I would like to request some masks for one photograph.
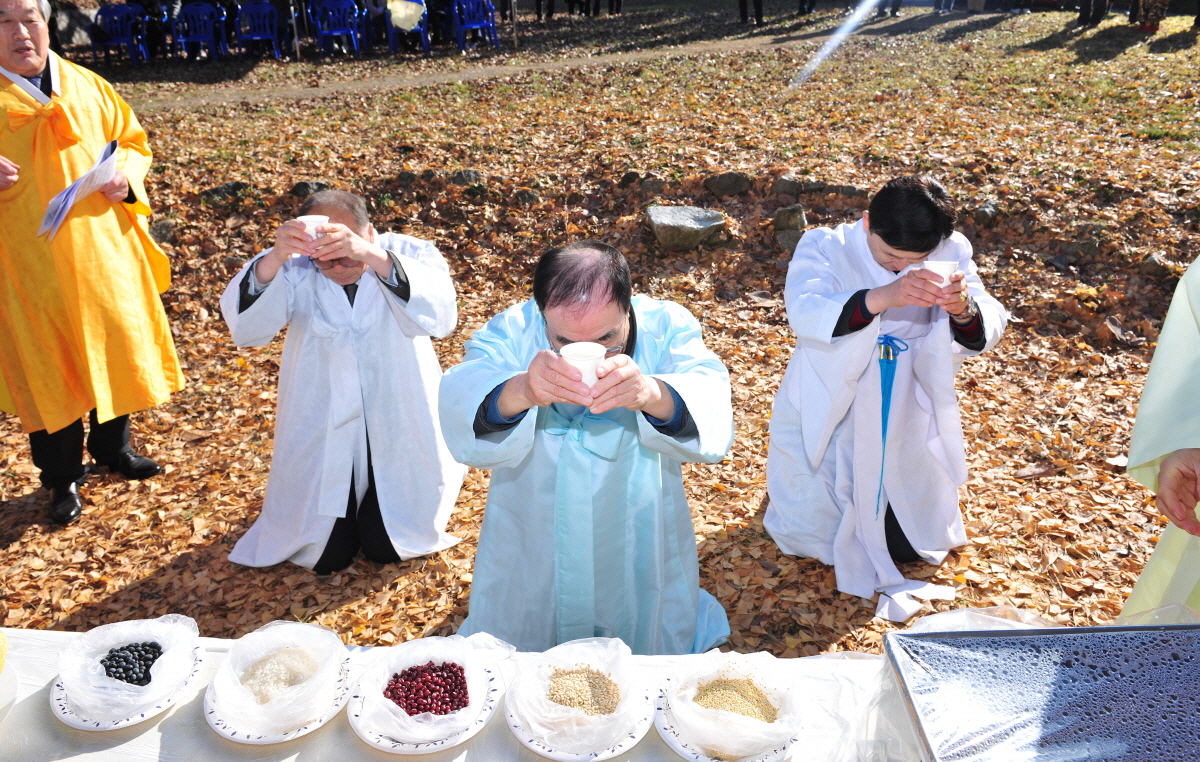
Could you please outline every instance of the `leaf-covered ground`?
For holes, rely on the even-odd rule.
[[[280,344],[246,351],[233,347],[216,305],[226,281],[298,205],[288,191],[297,180],[321,180],[372,198],[375,224],[435,240],[453,268],[461,299],[459,329],[437,345],[445,367],[458,361],[464,340],[494,312],[527,297],[531,265],[545,247],[588,235],[613,242],[629,255],[639,291],[685,303],[704,322],[707,342],[728,364],[735,386],[736,444],[720,465],[684,467],[705,585],[731,614],[733,648],[792,656],[832,649],[876,650],[890,624],[873,619],[873,603],[835,592],[830,567],[782,555],[761,529],[769,407],[794,343],[781,303],[788,256],[774,241],[774,211],[799,200],[812,226],[851,220],[866,204],[859,194],[896,174],[924,170],[942,177],[961,203],[983,277],[1015,318],[999,348],[965,365],[958,381],[972,477],[961,493],[971,542],[936,568],[913,564],[907,574],[956,585],[958,607],[1012,603],[1064,624],[1098,624],[1115,617],[1163,526],[1150,495],[1121,473],[1136,402],[1174,282],[1198,242],[1197,56],[1190,18],[1171,17],[1149,40],[1112,17],[1096,31],[1067,32],[1072,14],[934,16],[922,10],[861,29],[793,99],[782,98],[786,83],[838,21],[831,11],[802,19],[768,3],[769,25],[760,33],[736,24],[734,11],[665,6],[642,11],[628,2],[625,17],[555,21],[535,52],[502,53],[505,76],[399,88],[371,67],[417,72],[491,65],[490,56],[380,59],[319,66],[320,76],[358,78],[362,88],[310,98],[263,97],[263,84],[304,82],[310,64],[247,63],[241,80],[186,81],[182,74],[105,70],[139,107],[157,156],[148,184],[159,218],[174,222],[174,286],[164,297],[190,384],[171,403],[134,418],[137,445],[167,466],[165,476],[143,483],[92,477],[82,520],[64,529],[49,525],[23,434],[14,418],[0,419],[0,594],[7,608],[4,626],[79,630],[121,619],[180,612],[197,618],[203,635],[234,637],[278,617],[314,620],[336,628],[350,643],[385,644],[455,629],[467,612],[472,558],[486,492],[487,473],[472,470],[449,528],[465,541],[433,557],[383,567],[359,560],[346,572],[322,578],[289,564],[262,570],[233,566],[225,556],[259,512],[269,464]],[[653,203],[701,205],[724,212],[729,234],[698,253],[662,252],[645,227],[643,209]],[[702,186],[707,175],[734,169],[757,177],[753,190],[737,198],[715,199]],[[831,186],[792,198],[771,194],[772,179],[786,172]],[[232,199],[208,200],[200,192],[234,179],[249,186]],[[256,93],[242,102],[206,102],[212,93],[247,87]],[[458,169],[478,169],[485,180],[463,188],[446,183]],[[1001,209],[992,225],[973,212],[990,199]],[[614,51],[627,57],[595,66],[582,54]],[[622,187],[631,170],[646,178]]]

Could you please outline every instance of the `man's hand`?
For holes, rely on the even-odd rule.
[[[944,287],[938,285],[942,279],[937,273],[921,268],[914,268],[890,284],[867,291],[865,306],[872,314],[877,314],[888,308],[896,308],[913,305],[924,307],[938,306],[952,316],[962,316],[969,308],[969,304],[964,297],[967,291],[964,272],[958,270],[950,276],[948,285]]]
[[[1166,457],[1160,465],[1159,476],[1158,507],[1175,525],[1192,535],[1200,536],[1200,520],[1197,520],[1195,508],[1200,501],[1200,448],[1177,450]]]
[[[596,371],[598,381],[594,388],[595,399],[590,406],[591,413],[599,414],[618,407],[623,407],[636,411],[643,410],[659,420],[668,420],[674,415],[674,401],[662,382],[657,379],[643,375],[638,365],[626,355],[616,355],[601,362]]]
[[[273,280],[282,266],[294,255],[311,256],[313,249],[312,243],[313,239],[306,231],[305,225],[297,220],[289,220],[279,227],[276,234],[274,246],[269,253],[260,258],[255,268],[255,276],[260,283],[265,285]]]
[[[970,307],[965,279],[965,273],[956,270],[949,278],[950,283],[941,289],[943,293],[937,302],[941,309],[954,318],[960,318],[968,312]]]
[[[537,354],[526,372],[513,377],[504,387],[498,401],[498,407],[502,416],[510,418],[533,407],[543,407],[557,402],[589,406],[593,404],[591,389],[582,382],[582,373],[563,358],[548,350],[542,350]]]
[[[871,289],[865,296],[865,307],[872,313],[877,314],[889,308],[895,308],[913,305],[928,307],[938,304],[943,295],[943,289],[938,285],[942,279],[936,273],[919,268],[914,268],[888,285]]]
[[[319,236],[311,245],[311,257],[317,260],[328,261],[343,258],[366,263],[381,277],[386,279],[391,275],[392,262],[383,249],[374,243],[374,229],[369,232],[370,240],[365,239],[344,225],[331,222],[317,227]]]
[[[11,161],[0,155],[0,190],[5,190],[15,184],[19,179],[19,166]]]
[[[116,169],[113,177],[108,183],[101,187],[96,191],[104,196],[114,203],[119,203],[124,202],[129,195],[130,188],[127,177],[121,169]]]

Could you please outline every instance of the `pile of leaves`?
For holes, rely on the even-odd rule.
[[[168,404],[135,417],[136,445],[166,465],[164,476],[140,484],[96,476],[87,484],[84,517],[66,528],[50,526],[17,420],[0,420],[0,589],[7,627],[83,630],[105,622],[177,612],[196,617],[203,635],[235,637],[279,617],[327,624],[351,643],[375,645],[454,631],[468,611],[472,560],[487,489],[487,472],[470,471],[448,529],[464,541],[432,557],[384,566],[360,560],[344,572],[323,578],[289,564],[256,570],[232,565],[226,556],[261,508],[270,459],[280,347],[234,348],[216,305],[225,284],[297,208],[296,181],[320,181],[367,196],[376,226],[434,240],[450,263],[460,295],[459,329],[436,345],[444,367],[457,362],[472,331],[501,309],[528,298],[531,267],[544,248],[584,237],[603,238],[628,254],[638,292],[679,301],[703,321],[706,341],[728,365],[734,385],[736,443],[724,462],[683,468],[699,549],[702,582],[731,615],[733,648],[796,656],[834,649],[877,651],[890,624],[873,618],[874,603],[836,592],[832,568],[781,554],[762,528],[770,404],[794,345],[782,302],[789,253],[779,249],[771,221],[778,208],[802,202],[811,226],[851,221],[865,208],[867,192],[898,173],[932,171],[955,193],[983,280],[1013,314],[1002,345],[965,365],[958,378],[971,477],[961,492],[970,542],[938,567],[910,565],[907,575],[956,586],[958,599],[929,608],[1015,604],[1062,624],[1102,624],[1116,617],[1164,524],[1149,495],[1121,472],[1138,396],[1175,280],[1192,258],[1198,232],[1195,128],[1194,53],[1183,19],[1172,18],[1151,42],[1113,21],[1079,36],[1061,31],[1070,14],[957,18],[920,16],[863,29],[791,100],[782,91],[816,44],[773,44],[734,53],[687,48],[593,67],[585,60],[462,83],[400,89],[386,85],[323,97],[139,110],[157,155],[148,185],[175,269],[173,288],[163,296],[190,384]],[[663,251],[646,226],[643,209],[652,204],[692,204],[722,211],[728,232],[698,252]],[[703,188],[708,175],[739,170],[755,178],[750,192],[716,199]],[[811,183],[796,197],[773,194],[773,180],[788,172]],[[452,174],[467,169],[481,173],[461,186]]]

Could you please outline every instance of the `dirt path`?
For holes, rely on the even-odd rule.
[[[785,35],[769,34],[747,38],[701,41],[682,45],[610,54],[591,55],[534,63],[473,67],[450,71],[418,74],[411,76],[390,76],[351,81],[335,81],[308,86],[265,87],[217,90],[206,94],[177,99],[129,97],[130,105],[138,112],[191,108],[213,104],[275,101],[326,97],[340,92],[359,93],[390,89],[420,87],[449,83],[499,78],[545,71],[555,71],[584,66],[603,66],[671,57],[682,57],[702,53],[748,52],[824,42],[835,30],[824,29],[806,33]],[[927,14],[920,14],[889,25],[886,34],[916,32],[926,27]],[[874,34],[880,33],[879,28],[871,28]]]

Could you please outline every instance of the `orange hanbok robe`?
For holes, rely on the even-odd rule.
[[[26,432],[59,430],[95,409],[100,422],[162,403],[185,384],[159,293],[169,287],[170,273],[168,258],[148,234],[145,216],[150,214],[143,182],[152,160],[145,133],[130,108],[106,80],[51,53],[51,70],[56,92],[45,106],[0,72],[0,154],[20,166],[19,181],[0,194],[0,410],[18,415]],[[113,203],[98,192],[78,200],[52,240],[36,234],[49,200],[90,169],[105,145],[118,140],[117,166],[125,172],[137,203]]]

